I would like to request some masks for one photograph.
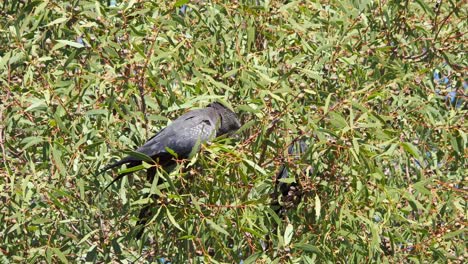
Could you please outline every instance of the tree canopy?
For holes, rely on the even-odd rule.
[[[467,69],[466,41],[468,5],[466,1],[370,1],[366,0],[322,1],[187,1],[101,1],[12,1],[0,2],[0,240],[0,262],[47,263],[87,262],[190,263],[285,263],[466,262],[467,137],[465,119],[466,115]],[[137,172],[103,191],[116,172],[94,176],[107,164],[125,156],[177,117],[191,109],[203,107],[214,101],[223,102],[238,113],[242,126],[236,137],[218,139],[201,146],[201,152],[189,159],[180,161],[172,172],[158,174],[168,180],[164,185],[145,183],[145,173]],[[281,182],[295,183],[299,199],[279,199],[285,210],[280,215],[271,207],[277,174],[282,166],[288,167],[288,177]],[[131,236],[140,209],[150,202],[150,193],[162,194],[152,209],[153,216],[140,241]],[[306,153],[288,155],[288,146],[298,138],[306,138]]]

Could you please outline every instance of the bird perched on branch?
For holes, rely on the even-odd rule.
[[[193,152],[195,147],[199,148],[200,144],[222,135],[232,133],[241,127],[235,113],[225,106],[217,102],[209,104],[206,108],[200,109],[192,110],[182,115],[147,141],[144,145],[136,149],[135,152],[144,154],[152,159],[164,168],[175,163],[174,158],[181,159],[188,158],[189,154]],[[128,169],[142,164],[142,160],[137,157],[131,156],[127,156],[119,161],[105,167],[100,173],[102,173],[110,169],[126,164]],[[121,174],[110,183],[111,184],[128,174]]]
[[[231,134],[240,128],[240,124],[234,112],[219,102],[215,102],[202,109],[191,110],[178,118],[151,138],[142,146],[136,149],[135,152],[142,153],[149,157],[162,168],[167,171],[176,163],[176,159],[185,159],[189,157],[191,153],[195,153],[199,151],[201,142],[202,144],[214,138],[227,134]],[[119,161],[105,167],[100,173],[102,173],[110,169],[126,164],[128,169],[142,164],[142,159],[134,156],[127,156]],[[137,225],[143,225],[146,223],[150,206],[148,205],[141,210]],[[147,170],[147,180],[152,182],[156,172],[156,167],[152,167]],[[131,172],[118,175],[106,188],[116,181],[120,179]],[[136,235],[140,239],[143,229]]]

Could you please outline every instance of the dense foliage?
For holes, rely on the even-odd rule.
[[[63,1],[14,0],[0,2],[0,157],[0,262],[159,262],[164,258],[172,262],[285,263],[466,262],[467,137],[465,124],[467,81],[466,35],[468,6],[466,1],[274,1]],[[236,138],[217,140],[203,146],[202,151],[191,160],[183,161],[168,176],[168,185],[156,186],[146,183],[144,173],[139,172],[103,191],[116,172],[95,176],[99,169],[138,146],[182,113],[216,100],[227,103],[238,113],[243,125]],[[270,206],[277,172],[283,163],[288,166],[290,178],[283,181],[299,183],[293,197],[278,197],[287,211],[278,216]],[[148,193],[163,192],[153,209],[154,216],[140,242],[132,237],[139,209],[149,201]],[[286,156],[289,144],[299,137],[305,138],[309,147],[305,155]]]

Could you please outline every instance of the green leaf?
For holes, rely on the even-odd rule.
[[[240,69],[238,68],[234,68],[236,69],[233,69],[225,73],[221,78],[225,79],[235,75]]]
[[[47,223],[53,222],[53,220],[49,218],[37,218],[33,220],[32,223],[37,225],[41,225]]]
[[[306,69],[301,69],[301,71],[307,75],[309,77],[319,82],[319,83],[323,81],[323,78],[319,72]]]
[[[85,113],[86,116],[101,115],[102,115],[106,116],[108,113],[108,111],[104,109],[92,109],[94,110],[90,110]]]
[[[139,160],[145,161],[151,164],[155,163],[154,162],[154,160],[150,157],[146,155],[143,153],[138,152],[134,151],[124,151],[125,154],[135,158]]]
[[[150,198],[143,198],[138,200],[137,200],[131,203],[131,205],[144,205],[148,204],[152,202],[152,199]]]
[[[268,213],[268,215],[273,217],[273,219],[277,225],[280,225],[281,221],[281,220],[275,211],[271,210],[273,209],[269,207],[266,207],[265,209]]]
[[[166,213],[170,221],[175,227],[181,231],[183,231],[184,233],[184,231],[176,221],[170,212],[170,211],[166,206]]]
[[[78,243],[78,245],[81,244],[86,241],[94,234],[100,231],[98,230],[100,229],[96,229],[92,231],[85,235]]]
[[[316,193],[315,198],[315,217],[317,222],[320,217],[321,213],[321,202],[319,197]]]
[[[48,27],[56,24],[60,24],[69,20],[68,19],[67,17],[60,17],[62,18],[58,18],[51,22],[46,25],[46,27]]]
[[[257,164],[252,161],[248,160],[249,159],[244,159],[244,162],[248,164],[249,166],[253,168],[257,171],[264,175],[268,174],[266,172],[266,171]]]
[[[57,50],[57,49],[62,47],[66,45],[76,48],[83,48],[84,46],[84,45],[75,41],[65,40],[60,40],[60,39],[55,41],[59,43],[51,50]],[[61,46],[58,45],[61,44]]]
[[[342,129],[346,127],[348,127],[348,125],[345,118],[340,114],[335,112],[331,112],[329,113],[330,117],[330,122],[334,127],[338,129]]]
[[[12,52],[10,51],[11,52],[7,52],[2,55],[4,56],[0,56],[0,69],[4,69],[8,62],[11,56]]]
[[[418,149],[412,144],[408,142],[404,142],[400,143],[400,145],[406,152],[410,154],[415,158],[419,160],[420,160],[420,155]]]
[[[21,144],[25,144],[22,149],[25,150],[31,147],[32,146],[42,143],[44,141],[43,138],[39,137],[31,136],[33,137],[28,137],[23,139],[21,142]]]
[[[290,184],[296,182],[296,179],[292,177],[290,178],[282,178],[277,181],[285,183]]]
[[[327,114],[329,110],[329,107],[332,95],[334,94],[330,93],[327,97],[325,101],[325,104],[323,108],[324,112],[324,114]]]
[[[142,163],[141,165],[139,165],[132,167],[122,170],[118,171],[119,176],[120,175],[123,174],[126,174],[141,170],[145,169],[145,167]]]
[[[66,167],[65,166],[62,161],[62,157],[64,156],[64,152],[61,149],[57,148],[57,144],[54,144],[52,148],[52,152],[53,162],[55,164],[61,175],[66,175],[67,171]]]
[[[445,233],[443,237],[443,239],[450,239],[454,237],[461,236],[462,238],[464,233],[465,235],[468,230],[465,228],[463,228],[452,232]]]
[[[54,254],[54,255],[58,257],[62,263],[68,263],[68,261],[66,257],[63,253],[59,248],[51,248],[51,249]]]
[[[190,1],[188,0],[177,0],[174,5],[175,8],[180,7],[188,3]]]
[[[293,248],[299,249],[308,252],[319,254],[321,254],[321,252],[318,247],[314,246],[310,244],[304,243],[295,243],[294,245],[293,243]]]
[[[285,246],[288,246],[290,243],[292,239],[292,237],[294,233],[294,229],[293,225],[289,223],[286,228],[285,230],[284,237],[284,242]]]
[[[413,185],[414,189],[421,193],[425,195],[431,196],[432,194],[430,190],[429,190],[424,186],[428,183],[424,182],[418,182]]]
[[[40,110],[42,111],[47,109],[47,105],[45,101],[45,100],[34,98],[31,101],[33,102],[29,107],[24,110],[32,112],[36,110]]]
[[[211,229],[212,228],[214,230],[227,236],[229,236],[229,234],[226,230],[209,219],[205,219],[205,220]]]
[[[353,138],[352,143],[353,143],[353,147],[356,154],[359,155],[360,150],[359,143],[357,138]]]

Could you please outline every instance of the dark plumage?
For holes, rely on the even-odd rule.
[[[295,176],[296,181],[291,183],[283,182],[279,180],[290,178],[290,173],[295,173],[290,171],[290,164],[294,161],[302,160],[304,158],[304,154],[308,151],[308,147],[304,138],[295,139],[289,146],[287,158],[283,158],[281,167],[276,177],[274,190],[271,196],[271,203],[270,205],[273,210],[278,216],[283,217],[288,209],[299,202],[302,197],[301,189]],[[264,244],[265,248],[270,248],[273,246],[269,233],[266,238],[267,243]],[[272,233],[276,233],[277,225],[273,223]],[[310,175],[313,172],[309,171]]]
[[[279,180],[289,178],[289,169],[286,161],[283,161],[283,165],[277,175],[275,185],[272,204],[276,212],[282,214],[284,210],[283,206],[280,205],[279,199],[280,193],[283,203],[300,198],[300,194],[297,182],[286,183]],[[304,139],[299,139],[292,142],[288,149],[288,156],[300,156],[304,155],[307,151],[308,147]]]
[[[184,159],[189,157],[191,153],[199,151],[200,145],[216,137],[234,132],[240,128],[240,123],[237,118],[235,113],[225,106],[217,102],[209,104],[206,108],[200,109],[192,110],[182,115],[147,141],[144,145],[136,149],[135,152],[142,153],[150,157],[165,170],[168,170],[171,166],[175,164],[175,159],[170,152],[175,153],[177,159]],[[104,172],[110,169],[126,164],[128,169],[142,164],[142,160],[132,156],[127,156],[119,161],[105,167],[100,173]],[[147,221],[150,205],[146,205],[141,211],[137,225],[144,225]],[[152,182],[156,172],[156,167],[152,167],[147,170],[147,180]],[[106,188],[116,181],[127,174],[119,174]],[[141,236],[143,228],[137,235],[137,239]]]
[[[222,135],[234,132],[241,127],[235,113],[220,103],[215,102],[210,104],[206,108],[200,109],[192,110],[182,115],[147,141],[144,145],[136,149],[135,152],[143,153],[151,158],[163,167],[173,164],[173,157],[167,149],[172,150],[177,156],[180,159],[188,158],[194,147],[209,140]],[[129,168],[142,164],[142,160],[132,156],[128,156],[104,168],[101,173],[124,164]],[[124,176],[126,174],[121,174],[112,181],[111,184]]]
[[[289,191],[291,186],[297,186],[297,183],[293,182],[295,183],[288,184],[280,181],[280,179],[285,179],[289,177],[288,167],[284,164],[283,164],[277,176],[276,181],[276,186],[275,190],[285,196],[287,195]],[[288,151],[288,156],[299,155],[300,155],[304,154],[307,150],[307,146],[304,140],[300,139],[298,142],[294,142],[289,146]]]

